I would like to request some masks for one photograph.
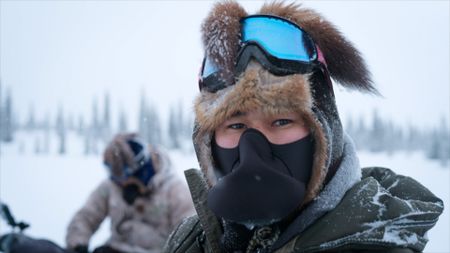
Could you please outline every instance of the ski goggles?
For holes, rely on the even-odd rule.
[[[256,60],[266,69],[273,74],[280,76],[302,73],[308,73],[312,72],[319,67],[323,71],[327,73],[325,60],[319,49],[315,44],[312,38],[304,30],[294,23],[285,19],[279,17],[267,15],[253,15],[241,19],[241,47],[238,54],[234,72],[235,77],[242,73],[252,59]],[[199,78],[199,89],[214,93],[232,84],[228,84],[220,77],[221,69],[207,55],[203,62]]]
[[[115,181],[119,182],[124,181],[130,177],[134,176],[144,181],[148,181],[149,177],[151,177],[154,172],[153,169],[153,164],[149,150],[147,146],[143,140],[137,139],[128,140],[127,143],[131,149],[134,155],[132,163],[133,165],[124,164],[122,168],[115,168],[109,164],[105,162],[104,164],[109,171],[110,177]]]
[[[122,173],[121,174],[113,173],[111,168],[112,167],[107,164],[105,164],[110,171],[110,179],[118,183],[123,183],[127,182],[130,178],[135,178],[141,181],[142,183],[147,184],[150,179],[154,176],[155,172],[153,166],[152,160],[150,159],[146,161],[143,161],[139,167],[137,168],[129,168],[131,167],[125,165],[122,169]]]

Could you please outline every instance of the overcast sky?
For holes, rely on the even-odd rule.
[[[197,93],[197,74],[203,56],[200,41],[200,25],[213,3],[209,1],[2,1],[0,5],[0,73],[3,99],[6,90],[11,90],[15,109],[23,122],[32,107],[39,118],[48,113],[53,119],[59,104],[63,106],[65,112],[83,116],[90,121],[93,98],[97,98],[101,110],[105,93],[110,93],[114,117],[120,109],[129,114],[130,125],[135,126],[140,96],[143,92],[150,102],[158,107],[163,117],[167,114],[169,105],[181,100],[187,109],[191,109],[193,99]],[[374,97],[346,91],[336,85],[338,105],[343,119],[353,115],[371,115],[374,108],[378,108],[381,114],[401,124],[412,123],[421,126],[436,126],[442,117],[449,119],[449,57],[449,1],[415,1],[305,1],[306,6],[314,8],[337,26],[360,50],[367,61],[377,87],[384,97]],[[256,11],[263,3],[258,1],[242,1],[249,13]]]

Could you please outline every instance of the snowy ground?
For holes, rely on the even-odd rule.
[[[83,204],[88,194],[106,175],[100,156],[96,155],[85,156],[82,152],[82,141],[73,134],[69,136],[68,154],[59,157],[55,152],[45,155],[35,155],[33,145],[34,135],[20,134],[15,143],[6,145],[2,144],[0,152],[0,199],[9,205],[16,218],[31,223],[31,228],[26,231],[28,235],[52,240],[63,246],[66,226],[74,212]],[[374,165],[392,168],[398,173],[410,176],[422,183],[438,196],[444,200],[446,208],[438,223],[428,234],[430,240],[424,252],[437,253],[450,252],[450,221],[447,207],[450,202],[450,169],[439,164],[425,159],[421,153],[406,154],[402,153],[391,156],[362,152],[360,158],[362,167]],[[183,169],[197,167],[195,155],[191,153],[178,151],[170,151],[173,164],[181,177]],[[108,236],[109,223],[105,222],[92,240],[91,246],[100,245]],[[0,222],[0,234],[11,231],[4,222]],[[56,139],[52,137],[51,147],[56,146]]]

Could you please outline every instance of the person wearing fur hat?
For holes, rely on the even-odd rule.
[[[187,188],[179,178],[172,173],[169,158],[157,148],[146,144],[135,134],[117,134],[106,148],[104,152],[104,163],[108,169],[109,178],[103,181],[91,194],[84,206],[74,215],[67,228],[66,240],[67,248],[78,253],[88,252],[88,245],[91,237],[105,218],[109,217],[111,224],[111,236],[105,245],[95,249],[94,253],[137,253],[160,252],[168,235],[183,218],[193,214],[194,212]]]
[[[332,79],[345,87],[376,94],[365,63],[357,49],[330,23],[313,10],[296,5],[277,2],[266,4],[254,15],[249,15],[237,2],[225,1],[216,4],[202,25],[202,37],[205,55],[199,83],[200,93],[195,102],[196,119],[193,140],[201,171],[192,169],[185,172],[197,215],[184,220],[168,239],[163,252],[418,252],[423,250],[427,242],[425,233],[434,226],[443,210],[443,202],[415,180],[408,177],[397,175],[389,169],[377,167],[361,169],[352,140],[343,131],[335,101]]]

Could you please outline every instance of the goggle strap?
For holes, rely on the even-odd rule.
[[[298,73],[306,73],[311,71],[316,66],[313,62],[311,63],[304,63],[296,61],[278,59],[265,51],[259,44],[255,42],[251,42],[251,43],[244,45],[239,53],[237,65],[235,71],[236,71],[235,75],[237,76],[243,72],[251,60],[254,59],[259,62],[262,66],[270,72],[275,75],[280,76],[288,75]]]
[[[329,73],[327,63],[322,51],[321,51],[320,47],[316,44],[315,45],[318,56],[318,61],[323,65],[321,69],[324,75],[328,86],[333,94],[334,94],[334,91],[332,83],[330,74]]]
[[[318,61],[322,63],[326,68],[328,68],[327,63],[323,54],[320,48],[316,43],[315,45],[318,56]]]

